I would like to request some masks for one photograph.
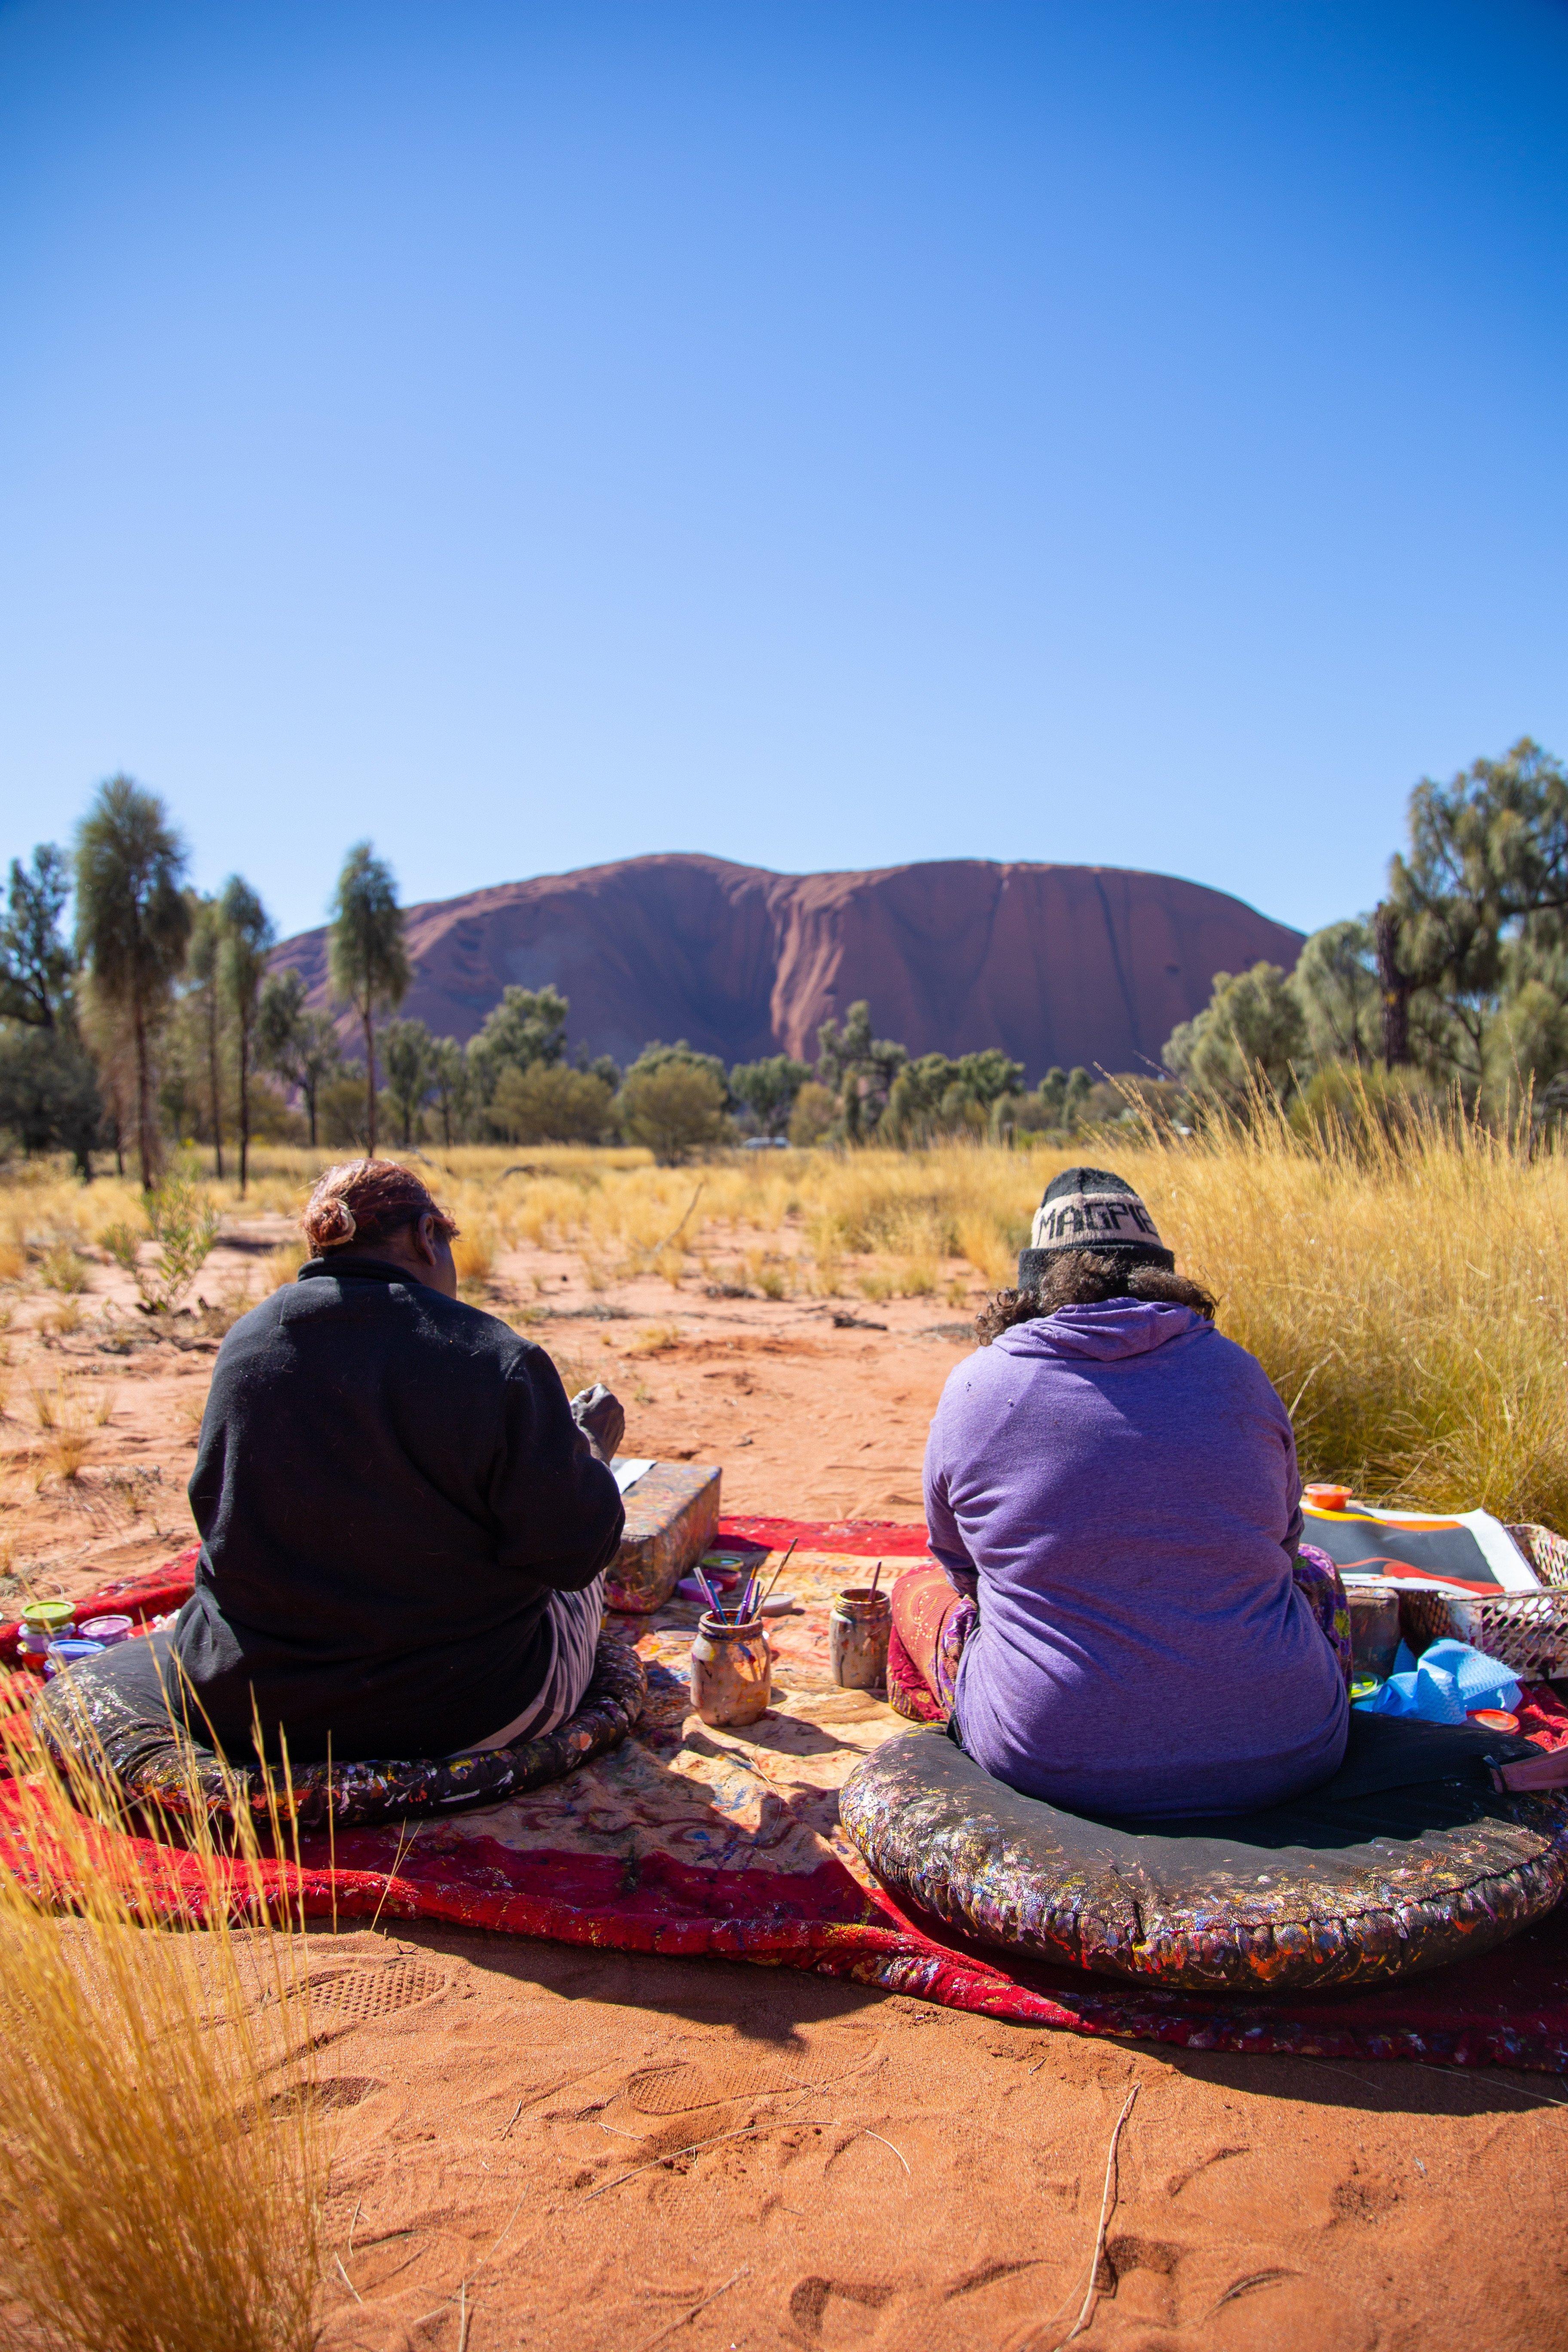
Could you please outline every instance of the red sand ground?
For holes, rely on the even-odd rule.
[[[312,1939],[322,2090],[337,2139],[322,2311],[324,2352],[716,2352],[782,2346],[963,2352],[1050,2352],[1075,2322],[1089,2282],[1111,2133],[1131,2089],[1088,2342],[1109,2352],[1355,2352],[1561,2347],[1568,2338],[1568,2232],[1562,2209],[1568,2086],[1542,2076],[1167,2052],[1001,2024],[785,1971],[617,1955],[405,1927]],[[952,1307],[727,1300],[652,1281],[608,1296],[626,1319],[596,1320],[574,1260],[531,1255],[500,1269],[513,1297],[552,1306],[537,1331],[576,1381],[605,1377],[628,1403],[628,1451],[721,1460],[730,1507],[799,1516],[919,1517],[919,1459],[931,1405],[960,1353]],[[98,1321],[47,1345],[36,1330],[50,1302],[19,1308],[1,1444],[14,1568],[36,1591],[76,1591],[163,1558],[187,1536],[184,1492],[212,1348],[160,1344],[106,1355]],[[78,1479],[59,1480],[47,1463],[29,1391],[65,1380],[111,1405]],[[281,1227],[258,1222],[215,1254],[200,1286],[209,1299],[243,1276]],[[121,1279],[96,1269],[89,1318]],[[834,1328],[834,1310],[889,1329]]]

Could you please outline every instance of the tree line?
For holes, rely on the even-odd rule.
[[[782,1053],[731,1066],[681,1042],[649,1044],[628,1067],[566,1047],[570,1004],[556,987],[509,988],[466,1045],[399,1013],[413,978],[394,876],[368,841],[349,850],[331,903],[328,978],[338,1013],[311,1009],[301,973],[269,968],[277,930],[257,891],[238,874],[210,896],[187,887],[187,850],[161,800],[121,774],[100,786],[68,852],[49,843],[11,864],[0,938],[0,1126],[25,1153],[67,1150],[89,1177],[95,1150],[134,1160],[144,1189],[155,1185],[169,1139],[209,1144],[220,1177],[230,1148],[242,1193],[258,1138],[375,1150],[388,1132],[405,1149],[424,1140],[643,1144],[666,1162],[733,1140],[913,1147],[955,1137],[1013,1139],[1070,1134],[1123,1115],[1131,1094],[1174,1117],[1217,1101],[1244,1113],[1260,1088],[1310,1113],[1371,1098],[1405,1105],[1426,1090],[1506,1119],[1528,1098],[1538,1117],[1568,1112],[1568,771],[1529,739],[1441,785],[1424,779],[1410,795],[1407,847],[1391,861],[1387,895],[1373,912],[1335,921],[1310,936],[1293,972],[1268,963],[1215,977],[1209,1004],[1166,1040],[1159,1065],[1128,1078],[1053,1067],[1030,1089],[1023,1065],[994,1047],[950,1058],[875,1037],[868,1002],[821,1025],[814,1066]],[[351,1016],[357,1059],[340,1032]]]

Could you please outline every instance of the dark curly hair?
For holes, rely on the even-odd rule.
[[[1207,1290],[1187,1277],[1141,1260],[1077,1249],[1058,1251],[1040,1285],[1028,1290],[999,1290],[981,1309],[975,1318],[976,1339],[983,1347],[990,1344],[1009,1328],[1031,1320],[1043,1318],[1069,1305],[1090,1305],[1121,1297],[1184,1306],[1212,1321],[1216,1314],[1216,1301]]]

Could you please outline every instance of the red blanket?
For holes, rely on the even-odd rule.
[[[726,1519],[720,1532],[729,1544],[801,1542],[788,1578],[806,1609],[776,1625],[777,1706],[752,1733],[688,1731],[680,1670],[695,1612],[678,1604],[636,1629],[649,1670],[650,1706],[637,1738],[563,1782],[489,1811],[406,1830],[363,1830],[304,1841],[300,1861],[234,1870],[236,1904],[259,1907],[287,1893],[313,1918],[424,1917],[618,1949],[739,1958],[811,1969],[966,2009],[1082,2032],[1226,2051],[1495,2063],[1568,2073],[1568,1906],[1503,1948],[1461,1966],[1366,1994],[1248,2000],[1149,1989],[1016,1960],[900,1912],[868,1879],[837,1827],[837,1787],[862,1753],[901,1725],[876,1703],[831,1688],[822,1666],[826,1596],[868,1556],[920,1557],[919,1530]],[[194,1553],[149,1576],[100,1591],[91,1606],[147,1618],[176,1606],[190,1591]],[[1535,1692],[1527,1727],[1543,1747],[1568,1741],[1568,1715],[1549,1691]],[[189,1906],[201,1889],[195,1866],[168,1856],[154,1864],[171,1908]],[[25,1859],[5,1834],[5,1794],[0,1787],[0,1853],[20,1866]],[[15,1654],[15,1628],[0,1628],[0,1655]]]

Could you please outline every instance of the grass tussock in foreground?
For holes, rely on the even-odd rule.
[[[153,1898],[159,1849],[105,1845],[58,1776],[31,1750],[15,1754],[16,1817],[0,1853],[0,2345],[16,2352],[310,2352],[327,2159],[311,2094],[301,1934],[231,1921],[224,1891],[227,1864],[198,1828],[186,1866],[194,1877],[187,1916],[169,1922]]]

